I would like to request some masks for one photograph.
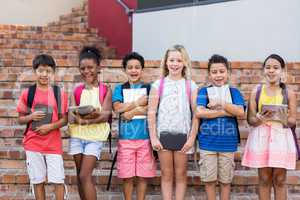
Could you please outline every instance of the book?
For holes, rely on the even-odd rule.
[[[50,106],[42,104],[36,104],[34,107],[34,111],[41,111],[45,113],[46,114],[44,118],[39,121],[32,121],[32,125],[31,129],[34,130],[41,126],[41,125],[53,123],[52,122],[53,108]]]
[[[207,92],[209,101],[212,102],[214,101],[228,103],[232,103],[231,95],[229,85],[224,85],[220,87],[212,86],[207,88]]]
[[[263,104],[262,107],[262,113],[264,113],[268,111],[271,111],[272,113],[272,120],[280,120],[279,114],[281,109],[282,110],[283,110],[286,114],[288,110],[288,106],[283,104],[278,105],[274,104]]]
[[[124,103],[126,103],[133,102],[137,100],[141,97],[145,95],[147,95],[147,89],[145,88],[138,88],[134,89],[123,89],[123,97]],[[131,119],[146,119],[146,115],[137,115],[139,116],[135,116]]]
[[[70,106],[68,109],[69,112],[79,113],[78,114],[83,116],[86,115],[87,115],[93,112],[94,110],[95,112],[95,108],[94,107],[90,105],[85,105],[87,106]]]

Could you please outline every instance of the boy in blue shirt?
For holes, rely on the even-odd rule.
[[[155,177],[156,173],[156,166],[152,151],[152,148],[150,143],[148,129],[146,116],[147,112],[148,96],[150,85],[143,84],[141,81],[141,77],[144,66],[144,58],[137,53],[134,52],[124,56],[122,64],[128,79],[128,82],[116,86],[113,95],[112,99],[114,111],[120,114],[119,123],[119,137],[118,146],[117,169],[118,177],[123,179],[123,189],[125,200],[131,200],[133,191],[133,181],[134,177],[137,177],[137,200],[144,200],[147,186],[147,178]]]
[[[216,181],[220,182],[220,199],[225,200],[230,200],[230,187],[234,174],[234,153],[237,149],[237,145],[239,141],[239,135],[236,117],[240,117],[244,115],[244,100],[239,90],[228,85],[229,63],[225,57],[218,55],[214,55],[209,59],[208,66],[208,71],[209,79],[212,85],[211,87],[204,87],[199,90],[197,100],[197,109],[196,116],[201,119],[201,123],[198,136],[200,152],[200,178],[205,183],[205,187],[208,200],[216,200]]]

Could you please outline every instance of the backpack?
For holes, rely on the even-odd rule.
[[[33,104],[33,101],[34,99],[37,86],[36,84],[29,86],[28,90],[27,103],[27,112],[28,114],[31,113],[31,109]],[[52,87],[53,91],[57,106],[58,110],[58,114],[60,118],[61,115],[61,94],[60,87],[56,85],[52,85]],[[26,128],[24,132],[24,134],[25,136],[29,129],[29,127],[31,122],[30,122],[26,124]]]
[[[296,126],[295,124],[293,127],[290,127],[292,132],[295,144],[296,149],[297,151],[297,155],[298,155],[297,159],[300,160],[300,150],[299,145],[297,141]],[[280,83],[280,86],[282,90],[282,94],[283,98],[282,104],[288,104],[288,91],[285,84],[284,83]],[[258,113],[258,106],[262,89],[262,84],[260,84],[257,89],[255,98],[256,106],[256,110]]]
[[[114,167],[115,164],[117,159],[118,151],[116,151],[113,157],[113,158],[112,162],[109,176],[107,186],[107,192],[110,188],[112,178],[112,174]],[[126,89],[130,89],[130,83],[128,82],[125,83],[121,85],[122,96],[124,96],[123,94],[123,90]],[[150,92],[151,86],[148,84],[144,84],[140,87],[142,88],[146,88],[147,92],[148,97]],[[158,157],[158,155],[156,151],[153,151],[155,159],[159,158]],[[121,123],[119,118],[118,125],[118,129],[120,132],[120,125]]]
[[[191,105],[192,101],[191,94],[192,93],[191,90],[191,81],[185,80],[186,89],[186,93],[188,97],[189,101],[190,109],[192,115],[192,109]],[[164,84],[165,79],[163,78],[160,79],[160,80],[158,92],[159,100],[163,94]],[[197,161],[197,142],[195,139],[194,149],[194,153],[193,157],[194,161],[194,165],[196,169],[198,168]]]

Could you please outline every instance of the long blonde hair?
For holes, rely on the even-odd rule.
[[[168,49],[167,50],[161,62],[161,67],[160,65],[162,72],[162,78],[167,76],[169,73],[169,71],[166,63],[170,52],[172,52],[176,51],[181,53],[183,61],[184,67],[182,71],[182,77],[184,77],[186,79],[190,79],[190,75],[191,63],[189,56],[184,46],[182,45],[178,45],[178,44],[173,46]]]

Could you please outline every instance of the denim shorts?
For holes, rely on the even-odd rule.
[[[99,161],[100,157],[101,151],[103,147],[103,142],[99,141],[91,141],[75,138],[71,138],[69,142],[69,154],[71,155],[82,154],[86,155],[90,155],[95,156]]]

